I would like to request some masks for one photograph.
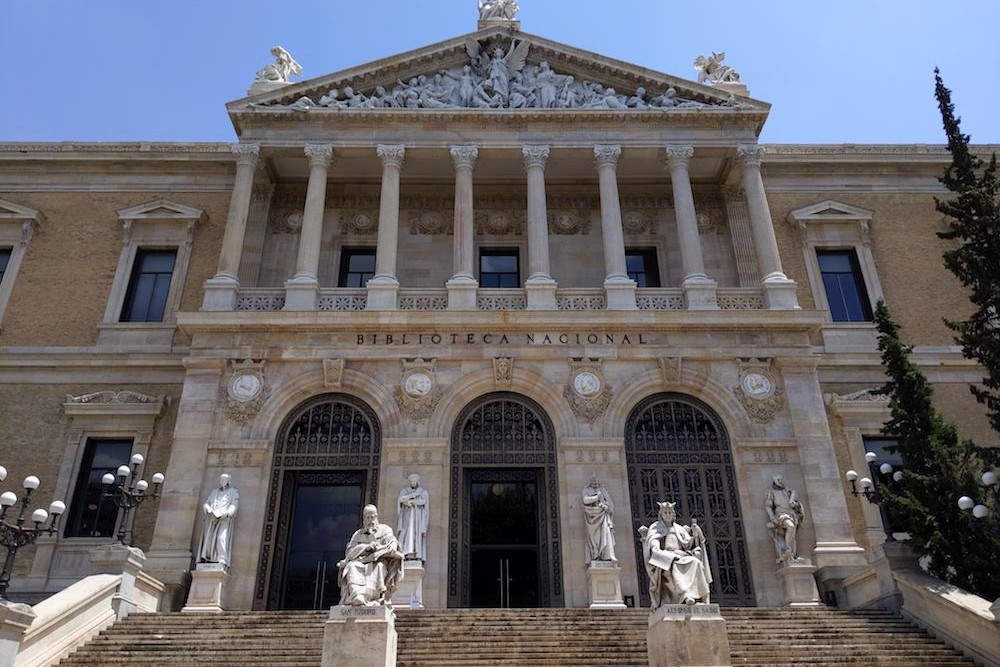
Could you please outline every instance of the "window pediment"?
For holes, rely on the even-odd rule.
[[[175,243],[191,243],[195,228],[207,219],[207,214],[201,209],[163,199],[158,199],[149,202],[122,209],[117,212],[123,226],[125,245],[133,241]]]

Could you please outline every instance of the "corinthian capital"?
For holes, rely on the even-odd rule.
[[[546,145],[526,145],[522,147],[523,160],[525,168],[530,168],[535,167],[544,168],[549,157],[550,153],[550,148]]]
[[[405,146],[401,145],[385,145],[379,144],[376,149],[376,153],[382,162],[383,166],[393,166],[401,169],[405,161]]]
[[[621,145],[598,145],[594,147],[595,161],[599,167],[608,165],[612,166],[616,166],[622,153]]]
[[[741,164],[748,166],[759,166],[765,153],[765,148],[758,144],[746,144],[737,147],[737,151]]]
[[[257,144],[244,144],[240,143],[232,146],[232,151],[237,157],[237,165],[247,165],[252,167],[256,167],[260,152],[260,146]]]
[[[307,144],[304,149],[305,154],[309,159],[310,167],[319,166],[328,167],[332,160],[334,150],[332,144]]]
[[[479,154],[479,150],[477,146],[471,145],[459,145],[457,146],[452,146],[450,150],[451,155],[456,168],[461,167],[474,167]]]
[[[665,147],[666,164],[671,168],[678,166],[687,166],[694,153],[694,147],[690,145],[673,144]]]

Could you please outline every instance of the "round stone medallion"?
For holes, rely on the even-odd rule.
[[[301,229],[303,222],[303,215],[300,213],[291,213],[286,219],[286,223],[288,227],[294,230]]]
[[[404,378],[403,385],[403,389],[406,394],[415,398],[423,398],[431,393],[433,386],[433,379],[426,373],[420,371],[411,373]]]
[[[752,398],[759,399],[767,398],[773,394],[774,390],[773,382],[768,376],[763,373],[757,372],[749,372],[742,377],[741,386],[745,394]]]
[[[354,229],[359,233],[366,233],[372,231],[376,225],[374,217],[366,213],[359,213],[354,216],[353,217],[351,222]]]
[[[260,375],[254,372],[242,372],[234,375],[230,382],[229,389],[229,393],[230,397],[239,402],[247,402],[252,400],[259,396],[263,386],[263,381]]]
[[[601,392],[602,386],[602,382],[599,376],[593,372],[589,371],[582,371],[573,378],[573,386],[576,393],[581,396],[587,398],[595,396]]]

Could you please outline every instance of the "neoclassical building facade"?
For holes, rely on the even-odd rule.
[[[942,146],[762,145],[757,141],[770,109],[738,82],[695,83],[533,36],[505,20],[482,22],[476,33],[316,79],[289,84],[279,61],[228,111],[239,139],[235,144],[0,144],[0,460],[13,475],[39,474],[42,491],[70,505],[62,530],[20,557],[13,592],[35,600],[91,573],[88,552],[115,532],[116,510],[102,501],[100,478],[138,452],[167,477],[161,497],[140,508],[127,530],[148,557],[146,570],[169,586],[174,607],[183,606],[203,529],[202,502],[225,472],[239,490],[226,609],[322,608],[339,600],[336,565],[366,503],[377,504],[383,522],[396,526],[398,493],[416,473],[430,498],[420,597],[424,607],[587,606],[592,600],[581,492],[595,474],[613,499],[621,594],[629,605],[648,602],[637,530],[655,518],[657,501],[676,501],[680,518],[701,524],[711,545],[714,602],[777,607],[793,601],[767,526],[765,494],[777,474],[800,496],[805,513],[797,545],[821,596],[842,605],[872,604],[891,593],[878,509],[850,495],[842,472],[865,467],[865,450],[884,452],[887,403],[868,392],[882,381],[870,312],[879,298],[888,301],[936,387],[938,405],[971,435],[990,441],[989,431],[965,386],[980,375],[955,347],[940,318],[965,313],[965,296],[940,261],[937,176],[950,159]]]

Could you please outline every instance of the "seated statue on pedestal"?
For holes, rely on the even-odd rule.
[[[391,606],[391,599],[403,575],[403,564],[404,554],[400,552],[398,542],[390,527],[379,523],[377,508],[373,505],[366,505],[363,510],[363,527],[354,533],[347,547],[344,559],[338,563],[339,581],[341,588],[341,606]]]
[[[705,545],[705,536],[695,521],[690,527],[676,524],[675,503],[657,503],[659,510],[658,520],[648,527],[641,528],[644,560],[649,582],[649,589],[653,611],[664,605],[675,604],[690,605],[709,602],[709,584],[713,581]]]

